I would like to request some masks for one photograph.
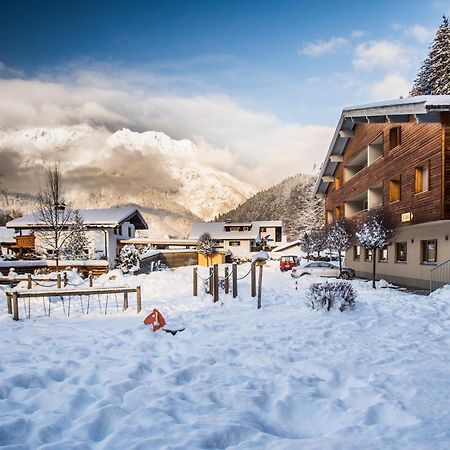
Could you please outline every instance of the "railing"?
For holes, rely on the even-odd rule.
[[[430,272],[430,293],[437,289],[445,285],[450,283],[450,259],[433,268]]]

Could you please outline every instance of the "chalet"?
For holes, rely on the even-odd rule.
[[[211,222],[207,223],[201,222],[197,222],[193,224],[189,237],[191,239],[198,239],[203,233],[209,233],[219,248],[231,251],[235,255],[241,255],[260,250],[263,242],[265,242],[269,250],[270,250],[285,242],[285,237],[283,233],[282,221],[262,221],[240,222],[230,222]]]
[[[347,252],[346,263],[356,269],[358,276],[370,276],[372,258],[377,258],[379,276],[391,282],[422,288],[428,287],[431,269],[450,259],[450,96],[420,96],[345,108],[341,115],[318,180],[314,188],[314,195],[325,197],[326,223],[340,217],[359,218],[369,209],[381,205],[388,205],[399,221],[397,233],[388,246],[373,255],[356,244]]]
[[[89,259],[107,259],[112,265],[117,257],[118,241],[135,238],[136,234],[136,230],[143,230],[148,229],[148,226],[138,209],[133,207],[114,207],[116,208],[94,209],[83,209],[79,210],[81,216],[83,220],[87,236],[90,241],[90,246],[86,250],[86,257]],[[48,226],[40,221],[36,213],[34,213],[12,220],[6,224],[7,229],[15,231],[15,244],[11,248],[13,251],[20,252],[25,249],[45,253],[48,258],[52,257],[50,250],[45,248],[45,244],[39,240],[39,235],[34,233],[38,230],[45,231]]]

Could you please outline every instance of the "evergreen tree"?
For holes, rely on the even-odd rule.
[[[140,255],[139,252],[133,244],[129,244],[131,245],[126,245],[121,249],[117,263],[117,267],[121,269],[125,273],[131,273],[136,272],[139,268]]]
[[[78,210],[75,210],[74,215],[74,222],[70,230],[70,234],[67,240],[63,249],[63,254],[65,259],[74,260],[81,260],[86,259],[88,255],[87,252],[90,241],[86,235],[86,229],[82,217]]]
[[[444,16],[443,21],[438,29],[434,40],[430,47],[429,55],[420,68],[416,79],[410,93],[411,96],[426,95],[450,95],[450,30],[449,19]]]

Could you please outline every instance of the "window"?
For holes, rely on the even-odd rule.
[[[334,182],[334,186],[335,190],[337,190],[341,188],[342,186],[342,179],[340,177],[336,177]]]
[[[326,213],[326,223],[329,224],[332,222],[333,222],[333,211],[331,210],[327,210]]]
[[[243,229],[243,231],[249,231],[249,227],[248,226],[244,226]]]
[[[229,246],[233,247],[237,247],[240,246],[240,241],[229,241]]]
[[[132,235],[132,228],[130,227],[128,227],[128,237],[130,237],[131,239]]]
[[[262,232],[267,232],[267,228],[265,227],[261,227],[260,230]]]
[[[415,191],[416,195],[418,193],[425,192],[429,190],[429,168],[427,163],[423,165],[415,168]]]
[[[370,249],[365,249],[365,261],[372,261],[373,259],[373,251]]]
[[[378,261],[381,262],[388,262],[388,248],[387,246],[383,247],[385,248],[379,249],[378,257]]]
[[[389,149],[391,150],[400,145],[401,145],[401,127],[395,127],[390,129],[389,134]]]
[[[355,261],[359,261],[361,258],[361,246],[358,245],[353,247],[353,258]]]
[[[424,263],[436,263],[437,261],[437,240],[423,240],[425,241],[421,241],[421,257],[422,255],[421,262]]]
[[[396,245],[396,262],[406,262],[407,260],[407,243],[405,242],[397,242]]]
[[[336,220],[342,217],[342,211],[340,206],[339,206],[335,207],[335,209],[334,216]]]
[[[401,197],[401,185],[400,178],[396,179],[390,180],[390,201],[391,203],[395,202],[400,201]]]

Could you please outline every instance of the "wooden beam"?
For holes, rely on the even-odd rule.
[[[342,138],[352,138],[354,137],[354,133],[353,130],[345,129],[343,129],[339,131],[339,136]]]
[[[109,287],[107,288],[95,288],[73,289],[55,289],[25,290],[13,291],[13,295],[16,291],[18,298],[27,298],[59,296],[69,296],[101,294],[129,293],[137,292],[138,288],[124,287]]]
[[[330,163],[336,163],[343,162],[344,157],[342,156],[344,155],[330,155]]]
[[[387,120],[386,116],[382,115],[384,116],[369,116],[368,118],[368,122],[369,124],[376,123],[385,123]]]
[[[322,181],[326,183],[330,183],[334,182],[335,178],[334,176],[328,176],[324,175],[326,176],[322,176]]]

